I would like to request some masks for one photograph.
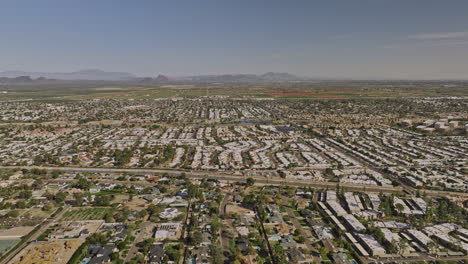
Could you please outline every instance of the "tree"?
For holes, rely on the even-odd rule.
[[[284,264],[288,263],[285,251],[284,250],[280,244],[275,244],[272,248],[273,258],[274,258],[276,263],[280,264]]]
[[[123,166],[128,163],[129,163],[131,158],[133,155],[133,151],[127,148],[123,150],[115,150],[114,154],[115,166]]]
[[[81,162],[80,161],[77,155],[73,155],[75,156],[72,156],[72,160],[71,161],[73,165],[77,165]]]
[[[305,238],[302,236],[298,236],[297,241],[297,242],[301,243],[301,244],[305,242]]]
[[[62,203],[64,200],[65,202],[65,200],[68,195],[68,193],[64,192],[59,192],[55,195],[54,200],[58,203]]]
[[[222,248],[218,245],[211,245],[210,250],[211,248],[212,262],[214,264],[222,264],[223,262]]]
[[[168,255],[169,259],[177,263],[179,262],[180,256],[180,245],[171,245],[166,247],[166,254]]]
[[[321,255],[322,256],[326,256],[328,253],[329,252],[327,248],[325,247],[321,247],[319,251]]]
[[[150,217],[154,215],[159,215],[159,214],[161,211],[161,209],[157,206],[153,204],[150,204],[147,208],[148,214],[149,212]]]
[[[246,186],[253,186],[255,183],[255,179],[254,179],[251,177],[250,177],[246,179]]]
[[[23,191],[19,192],[18,197],[18,198],[23,199],[28,199],[32,197],[32,192],[28,190]]]
[[[193,245],[198,245],[203,241],[203,237],[201,232],[199,231],[195,231],[192,236],[192,239]]]
[[[194,185],[189,183],[187,187],[188,197],[189,199],[197,197],[200,191],[199,190],[198,186]]]
[[[80,206],[82,205],[84,201],[83,194],[79,193],[74,193],[73,195],[75,199],[74,204],[73,202],[74,206]]]
[[[92,183],[84,177],[82,176],[80,176],[74,186],[76,188],[85,190],[89,190],[90,186],[91,188]]]
[[[153,238],[150,238],[146,239],[144,241],[140,242],[140,246],[144,255],[147,255],[151,246],[155,241]]]
[[[148,211],[144,209],[140,211],[139,212],[138,214],[139,218],[143,218],[147,216],[148,215]]]
[[[211,232],[213,236],[213,240],[218,234],[221,226],[221,224],[218,217],[214,217],[211,224]]]
[[[115,222],[115,220],[112,213],[110,212],[106,214],[104,218],[105,222],[107,223],[111,223]]]
[[[403,204],[399,203],[398,202],[395,206],[396,209],[401,216],[402,211],[403,213],[404,208]]]
[[[56,179],[57,178],[60,176],[60,171],[56,170],[53,170],[51,174],[52,178]]]
[[[215,203],[217,202],[212,201],[210,204],[209,211],[211,215],[218,215],[219,213],[219,204]]]
[[[51,208],[53,208],[51,204],[47,203],[49,204],[44,205],[42,209],[44,211],[49,211],[53,209]]]
[[[118,252],[114,252],[110,255],[110,259],[114,262],[118,261],[119,259],[119,254]]]
[[[301,234],[299,230],[300,229],[295,229],[294,232],[294,236],[299,236]]]
[[[112,197],[108,195],[104,195],[100,194],[101,195],[96,195],[94,202],[94,205],[97,206],[109,206],[112,199]]]
[[[94,233],[88,237],[87,240],[90,244],[106,244],[108,240],[109,239],[107,235],[103,233]]]

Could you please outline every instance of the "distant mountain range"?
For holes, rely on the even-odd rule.
[[[159,75],[155,78],[141,78],[140,81],[144,83],[164,83],[179,82],[202,83],[248,83],[271,82],[281,82],[300,81],[304,81],[308,79],[303,78],[287,73],[279,73],[269,72],[261,75],[249,74],[233,74],[211,75],[186,76],[180,77],[168,77],[163,75]]]
[[[73,72],[60,72],[55,73],[43,72],[36,72],[14,71],[8,71],[0,72],[0,77],[13,78],[24,76],[28,76],[33,79],[41,78],[61,80],[106,80],[110,81],[127,80],[133,79],[137,77],[132,74],[124,72],[109,72],[93,69],[89,70],[84,70]]]
[[[108,72],[100,70],[92,69],[73,72],[62,72],[58,73],[40,72],[8,71],[0,72],[0,81],[25,82],[51,80],[80,81],[121,81],[142,83],[146,84],[159,83],[174,83],[181,82],[204,83],[246,83],[269,82],[280,82],[303,81],[308,79],[303,78],[287,73],[281,73],[269,72],[261,75],[249,74],[232,74],[210,75],[187,76],[177,77],[170,77],[163,75],[159,75],[156,77],[138,77],[130,73],[122,72]]]

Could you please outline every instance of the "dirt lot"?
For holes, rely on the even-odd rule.
[[[26,210],[21,212],[21,216],[26,217],[32,216],[30,217],[44,218],[48,217],[51,213],[38,208],[31,208],[33,209]]]
[[[226,214],[230,215],[235,214],[245,214],[251,212],[251,210],[245,208],[232,204],[228,204],[226,207]]]
[[[124,206],[126,206],[130,208],[131,209],[136,209],[140,210],[146,207],[147,203],[148,205],[147,201],[141,198],[134,198],[133,200],[125,203]]]
[[[117,194],[116,196],[115,194],[113,201],[112,199],[112,203],[120,203],[124,202],[128,200],[129,196],[125,194]]]
[[[58,240],[43,242],[36,242],[30,244],[24,249],[13,259],[11,263],[18,264],[31,264],[35,263],[39,264],[66,264],[73,254],[84,241],[83,239],[71,239],[67,240]]]

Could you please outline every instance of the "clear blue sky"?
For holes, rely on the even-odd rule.
[[[124,71],[146,76],[153,76],[160,73],[172,76],[197,74],[287,72],[310,77],[381,78],[459,78],[468,79],[468,1],[462,0],[239,0],[73,0],[0,0],[0,70],[51,71],[70,71],[93,68],[97,68],[109,71]]]

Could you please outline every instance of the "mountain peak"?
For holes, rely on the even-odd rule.
[[[298,77],[289,73],[285,72],[279,72],[281,73],[273,72],[268,72],[259,76],[262,78],[268,81],[288,81],[300,79]]]
[[[160,74],[154,79],[156,82],[167,82],[171,80],[166,76],[161,74]]]

